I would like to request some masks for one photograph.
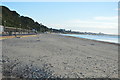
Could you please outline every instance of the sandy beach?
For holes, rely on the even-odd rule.
[[[18,38],[8,39],[2,41],[2,58],[1,62],[3,62],[3,78],[7,77],[18,78],[118,78],[118,45],[114,44],[105,43],[91,40],[77,38],[71,37],[66,37],[61,35],[53,34],[40,34],[40,35],[33,37]]]

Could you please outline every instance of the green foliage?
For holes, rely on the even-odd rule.
[[[49,30],[49,28],[47,28],[47,27],[43,25],[38,23],[39,22],[36,22],[31,18],[23,16],[20,16],[16,11],[12,11],[8,9],[8,8],[4,6],[0,6],[0,11],[1,9],[0,14],[0,20],[2,20],[2,25],[4,26],[13,27],[27,29],[32,29],[30,30],[35,29],[39,32],[44,32]]]

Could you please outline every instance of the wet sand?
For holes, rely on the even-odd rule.
[[[15,38],[11,39],[7,39],[2,41],[2,52],[3,72],[3,79],[4,77],[21,78],[118,78],[118,45],[114,44],[105,43],[97,41],[90,40],[64,36],[55,34],[41,34],[35,37]]]

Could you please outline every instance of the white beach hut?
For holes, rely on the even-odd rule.
[[[4,32],[4,26],[0,25],[0,33]]]

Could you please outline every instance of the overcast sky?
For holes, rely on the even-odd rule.
[[[111,34],[117,34],[118,32],[118,3],[116,2],[2,2],[2,5],[4,5],[11,9],[16,11],[21,15],[30,17],[34,19],[34,20],[47,26],[50,28],[63,29],[71,30],[85,32],[92,32],[99,33],[99,32]]]

